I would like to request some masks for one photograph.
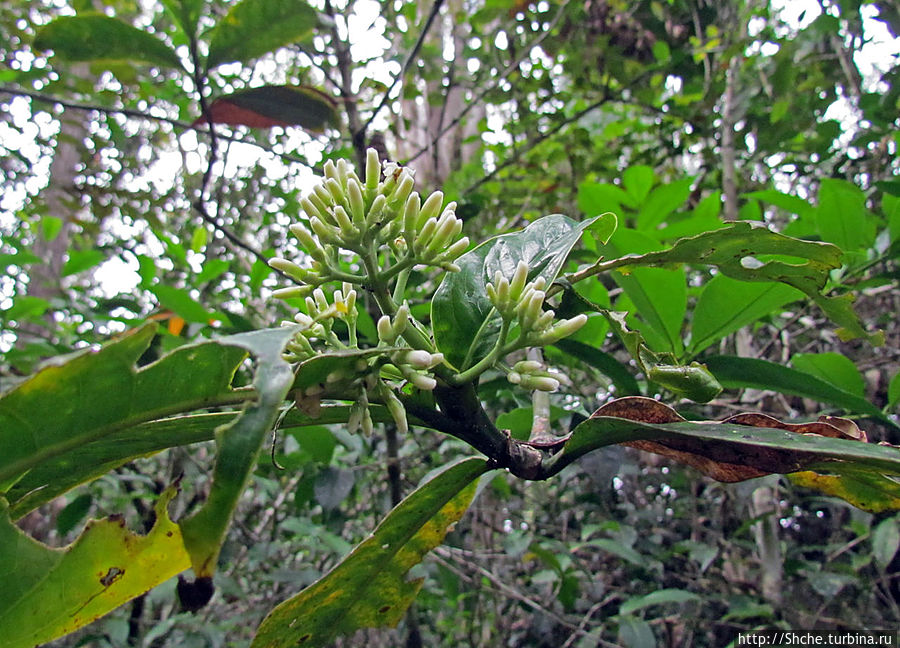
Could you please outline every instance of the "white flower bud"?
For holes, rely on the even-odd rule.
[[[421,208],[417,223],[416,229],[420,230],[429,219],[436,219],[440,213],[444,197],[443,193],[439,191],[435,191],[427,198]]]
[[[421,201],[418,193],[413,191],[407,199],[404,210],[403,223],[404,231],[411,237],[413,236],[417,227],[417,223],[421,208]]]
[[[407,377],[412,384],[417,388],[423,391],[433,391],[437,385],[436,380],[432,377],[419,373],[412,373]]]
[[[302,281],[310,274],[309,270],[305,269],[290,261],[280,258],[273,258],[268,260],[268,265],[286,274],[295,280]]]
[[[510,282],[510,300],[514,302],[518,302],[526,283],[529,266],[523,261],[519,261]]]
[[[360,184],[356,179],[351,178],[348,182],[347,195],[352,216],[356,220],[362,220],[365,216],[365,203],[363,195],[363,189]]]
[[[520,384],[524,389],[551,392],[555,392],[559,387],[559,381],[553,378],[545,376],[539,376],[527,375],[522,377]]]
[[[379,340],[389,345],[394,343],[397,337],[393,330],[390,317],[387,315],[382,315],[379,319],[376,325]]]
[[[532,360],[524,360],[516,363],[513,368],[513,371],[523,374],[533,374],[544,369],[544,366],[541,362]]]
[[[573,334],[578,330],[586,323],[588,318],[586,314],[580,314],[572,318],[561,321],[548,330],[537,337],[538,344],[543,345],[553,344],[563,338]]]
[[[366,197],[371,200],[377,189],[381,174],[380,164],[377,151],[372,148],[368,148],[366,152],[366,163],[365,170],[366,182],[365,187],[366,193]]]

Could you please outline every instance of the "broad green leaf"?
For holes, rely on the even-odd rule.
[[[261,624],[251,646],[255,648],[292,648],[296,646],[329,646],[338,635],[347,635],[361,628],[393,626],[400,620],[418,592],[423,580],[406,581],[406,574],[429,551],[440,544],[449,527],[460,519],[474,496],[477,478],[488,469],[486,460],[471,457],[448,467],[413,492],[390,513],[371,535],[323,578],[297,595],[274,608]]]
[[[779,283],[754,283],[742,282],[723,275],[717,275],[705,285],[698,299],[693,315],[689,353],[695,355],[713,343],[747,325],[760,320],[785,304],[803,298],[803,293],[792,287]]]
[[[93,502],[93,497],[88,493],[82,493],[70,501],[59,513],[56,520],[56,529],[60,536],[64,537],[80,523],[88,513]]]
[[[823,240],[834,243],[844,250],[849,251],[868,248],[874,243],[875,233],[874,225],[869,221],[865,204],[865,196],[859,188],[847,181],[825,177],[821,182],[818,197],[818,205],[815,211],[819,232]]]
[[[579,223],[555,213],[535,221],[520,231],[494,237],[459,258],[456,262],[461,271],[446,274],[432,301],[432,323],[436,345],[451,365],[462,371],[476,363],[490,353],[497,339],[501,321],[487,296],[485,285],[492,281],[496,271],[510,279],[520,260],[529,264],[529,281],[541,276],[546,279],[548,285],[554,281],[572,248],[579,240],[583,231],[602,216]]]
[[[300,41],[311,33],[317,22],[317,12],[303,0],[243,0],[231,7],[227,15],[222,18],[211,31],[207,66],[208,70],[220,64],[237,61],[246,62],[287,45]]]
[[[623,174],[623,183],[626,191],[632,200],[632,204],[636,206],[640,206],[648,196],[655,181],[655,173],[651,167],[644,165],[634,165],[626,169]]]
[[[773,205],[793,214],[802,215],[806,214],[812,211],[813,207],[804,199],[772,189],[745,193],[743,197],[762,201]]]
[[[577,204],[580,210],[589,217],[593,217],[609,211],[614,212],[620,212],[623,204],[631,207],[632,202],[630,196],[621,188],[615,185],[590,182],[585,182],[578,186]]]
[[[764,360],[731,356],[712,356],[705,359],[706,365],[726,388],[734,389],[746,387],[773,391],[800,396],[839,407],[851,413],[871,416],[895,428],[900,427],[866,399],[826,382],[815,376],[775,363]]]
[[[139,369],[134,366],[155,335],[156,325],[147,325],[97,350],[84,351],[53,361],[27,380],[0,397],[0,485],[11,483],[45,462],[112,434],[146,422],[216,403],[238,402],[246,398],[234,393],[229,386],[234,372],[244,357],[243,350],[212,344],[182,347],[155,363]]]
[[[881,570],[886,570],[900,547],[900,526],[896,517],[883,520],[873,529],[871,537],[872,541],[873,555],[877,564]]]
[[[34,41],[34,47],[38,50],[52,49],[59,58],[68,61],[81,61],[127,63],[143,62],[164,67],[181,68],[181,63],[177,54],[164,43],[149,33],[131,26],[115,18],[103,15],[78,15],[58,18],[40,29]]]
[[[647,558],[628,546],[617,540],[609,538],[595,538],[584,543],[585,546],[593,547],[614,555],[634,565],[643,566],[647,566]]]
[[[216,461],[213,473],[213,480],[207,500],[199,510],[180,524],[193,569],[198,578],[209,578],[215,572],[216,561],[238,500],[249,481],[263,442],[275,423],[280,406],[286,397],[294,378],[291,367],[282,357],[284,347],[299,328],[291,326],[278,329],[259,330],[227,337],[227,344],[244,348],[254,354],[256,366],[253,384],[257,399],[246,408],[234,423],[216,432]]]
[[[865,394],[865,380],[856,365],[848,358],[842,354],[835,352],[825,352],[821,353],[799,353],[791,356],[791,364],[796,369],[825,381],[844,391],[863,398]]]
[[[78,485],[99,477],[136,458],[148,456],[169,448],[213,440],[216,430],[232,424],[240,412],[217,412],[167,418],[120,430],[42,462],[18,480],[6,493],[12,518],[17,519]],[[282,430],[296,430],[298,436],[306,435],[302,428],[347,422],[350,406],[323,406],[314,418],[296,409],[291,409],[282,422]],[[393,421],[388,412],[379,406],[371,405],[370,410],[374,421]],[[216,354],[234,354],[238,365],[244,354],[239,348],[223,346],[216,349]],[[189,355],[182,358],[182,371],[190,371]],[[310,452],[319,457],[319,450],[314,448]],[[302,439],[301,446],[307,447]]]
[[[686,202],[690,194],[693,178],[688,177],[669,184],[659,186],[654,189],[641,207],[636,220],[636,227],[640,230],[651,230],[657,228],[674,211]]]
[[[634,267],[622,272],[613,272],[613,278],[623,289],[637,309],[637,314],[655,333],[656,351],[667,351],[679,356],[683,349],[681,334],[687,306],[687,290],[685,272],[680,269]],[[619,256],[635,251],[643,253],[658,247],[658,243],[645,235],[634,230],[619,228],[606,248]]]
[[[165,285],[155,285],[150,289],[156,296],[161,306],[174,312],[189,322],[206,324],[216,317],[191,296],[187,290]]]
[[[645,620],[631,615],[624,615],[619,618],[618,638],[617,639],[620,645],[630,648],[657,648],[657,644],[655,636],[651,627]]]
[[[215,123],[261,128],[277,126],[300,126],[314,132],[322,132],[326,126],[337,124],[336,104],[333,99],[324,92],[308,86],[260,86],[239,91],[215,99],[209,107],[209,115]]]
[[[61,272],[62,276],[69,276],[94,267],[104,261],[106,257],[102,251],[95,249],[87,249],[85,250],[70,250],[66,261]]]
[[[679,604],[691,601],[697,601],[701,599],[699,595],[685,590],[669,588],[656,591],[644,596],[627,600],[621,606],[619,610],[619,614],[630,614],[638,610],[655,605],[671,604],[675,603]]]
[[[842,254],[839,248],[829,243],[806,241],[776,233],[757,223],[737,222],[724,228],[679,240],[669,249],[599,261],[592,266],[567,277],[572,282],[606,271],[634,267],[667,265],[673,263],[717,266],[724,275],[743,281],[776,281],[790,285],[802,291],[815,301],[830,319],[842,327],[838,332],[845,340],[864,336],[875,344],[883,343],[883,333],[866,333],[852,307],[853,296],[848,294],[834,297],[827,297],[820,294],[826,283],[829,271],[840,267]],[[783,257],[794,257],[801,262],[788,261]]]
[[[0,577],[5,585],[0,590],[0,632],[5,648],[30,648],[66,634],[95,620],[129,600],[151,589],[189,567],[190,563],[183,545],[179,527],[168,518],[167,506],[176,492],[170,487],[159,499],[156,506],[156,523],[146,536],[137,535],[128,530],[119,516],[91,522],[75,543],[63,549],[52,549],[31,539],[12,524],[5,510],[5,502],[0,498]]]

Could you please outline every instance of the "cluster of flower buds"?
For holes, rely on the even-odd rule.
[[[419,389],[426,391],[432,391],[436,385],[436,380],[427,372],[444,361],[444,356],[440,353],[432,353],[422,350],[405,348],[391,353],[390,362],[398,371],[403,378]],[[394,346],[409,324],[409,307],[405,302],[397,310],[393,318],[384,314],[378,321],[376,327],[380,344],[390,347]]]
[[[535,390],[553,392],[557,390],[561,382],[569,382],[567,377],[560,372],[548,370],[541,362],[530,360],[525,360],[516,363],[507,375],[507,379],[510,383],[518,385],[528,390]]]
[[[313,347],[312,342],[318,339],[333,343],[338,340],[332,331],[334,319],[344,320],[350,328],[354,330],[358,314],[355,306],[357,294],[350,284],[344,283],[341,289],[333,292],[333,300],[330,304],[322,288],[315,288],[305,299],[306,313],[300,312],[294,315],[294,322],[284,322],[283,326],[299,324],[303,327],[286,346],[285,359],[291,362],[299,362],[315,356],[317,352]]]
[[[298,286],[276,291],[275,296],[281,298],[305,297],[316,287],[341,275],[337,269],[340,249],[361,255],[373,253],[385,248],[393,252],[395,263],[435,266],[448,271],[457,271],[458,267],[453,263],[468,247],[468,237],[461,237],[462,221],[455,216],[455,202],[443,205],[443,193],[434,191],[423,203],[418,193],[414,191],[414,178],[411,170],[390,162],[381,165],[376,150],[368,149],[366,159],[365,178],[361,181],[347,160],[327,161],[324,166],[325,177],[308,196],[301,199],[301,205],[308,218],[308,225],[296,223],[289,228],[313,262],[309,268],[279,257],[268,263],[298,282]],[[366,281],[375,281],[378,277],[366,277]]]
[[[586,323],[588,316],[581,314],[566,320],[556,321],[554,310],[544,310],[546,280],[540,276],[527,284],[528,265],[520,260],[510,280],[497,271],[492,282],[486,285],[486,291],[490,301],[502,318],[511,324],[516,322],[519,327],[519,338],[516,345],[519,348],[526,346],[542,346],[551,344],[574,333]]]

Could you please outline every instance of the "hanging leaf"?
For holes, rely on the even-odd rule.
[[[39,30],[34,42],[35,50],[52,50],[62,60],[75,62],[80,61],[126,63],[132,64],[138,62],[147,63],[164,67],[182,69],[181,62],[177,54],[164,43],[149,33],[131,26],[115,18],[99,14],[59,17]]]
[[[317,22],[317,11],[301,0],[243,0],[233,6],[211,31],[207,66],[207,70],[227,62],[246,62],[282,47],[301,40],[311,33]]]
[[[587,420],[578,425],[565,442],[561,451],[548,461],[545,467],[552,475],[578,457],[597,448],[620,443],[665,456],[686,464],[719,481],[736,482],[773,473],[791,473],[813,469],[816,473],[833,472],[839,480],[846,467],[873,476],[900,475],[900,447],[866,444],[866,436],[851,420],[824,416],[814,423],[788,424],[763,414],[750,413],[737,415],[723,421],[688,422],[670,407],[652,399],[641,397],[626,397],[604,405]],[[841,496],[831,480],[829,494]],[[887,502],[876,492],[873,497],[882,505]],[[858,504],[860,498],[847,500]]]
[[[413,492],[390,513],[374,532],[323,578],[297,595],[274,608],[260,626],[250,648],[281,648],[329,646],[338,635],[348,635],[361,628],[393,626],[401,619],[422,585],[422,578],[407,582],[406,574],[428,552],[441,543],[449,527],[461,518],[474,496],[477,478],[488,470],[485,459],[469,458],[448,467]]]
[[[76,542],[63,549],[53,549],[33,540],[17,528],[9,519],[4,500],[0,499],[0,572],[4,585],[0,590],[0,635],[6,648],[30,648],[66,634],[84,626],[186,569],[190,564],[178,526],[169,519],[166,507],[176,493],[172,486],[161,495],[155,508],[156,522],[146,537],[134,534],[125,527],[124,520],[118,516],[90,522]]]
[[[337,123],[336,105],[333,99],[324,92],[308,86],[263,86],[239,91],[216,99],[209,106],[209,117],[216,123],[257,128],[300,126],[314,132],[322,132],[326,127]],[[205,123],[205,118],[201,117],[193,123],[195,125]]]
[[[487,295],[485,287],[498,271],[507,278],[511,278],[518,263],[523,260],[529,267],[529,282],[541,275],[550,284],[555,280],[572,248],[579,240],[584,230],[600,219],[615,218],[611,213],[579,223],[557,213],[535,221],[520,231],[494,237],[457,259],[461,271],[446,274],[432,301],[432,323],[436,345],[450,364],[462,371],[476,363],[488,354],[496,342],[500,326],[500,320]]]
[[[213,480],[207,500],[199,510],[180,524],[193,569],[199,579],[209,579],[214,573],[219,552],[239,498],[248,484],[263,442],[275,422],[280,405],[284,402],[294,378],[291,366],[281,357],[285,346],[300,327],[289,326],[283,328],[259,330],[227,337],[227,344],[249,350],[257,360],[253,384],[256,394],[256,401],[249,405],[235,422],[216,433],[216,462],[213,473]]]

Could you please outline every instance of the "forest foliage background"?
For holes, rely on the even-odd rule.
[[[736,220],[759,221],[788,235],[834,243],[844,251],[843,266],[829,277],[831,295],[852,294],[865,330],[882,330],[885,339],[842,340],[819,308],[791,293],[768,296],[748,321],[731,328],[713,316],[750,297],[705,269],[650,275],[639,298],[627,279],[592,283],[589,299],[622,312],[655,351],[670,351],[684,360],[737,355],[787,367],[871,403],[878,417],[835,399],[732,376],[721,396],[700,407],[646,382],[602,317],[595,317],[573,340],[615,361],[586,366],[550,347],[546,357],[569,372],[575,384],[552,400],[551,425],[565,431],[607,400],[627,392],[663,395],[689,418],[720,418],[756,409],[786,420],[808,420],[823,412],[861,416],[870,439],[898,444],[900,191],[897,173],[900,14],[892,2],[708,2],[704,0],[465,1],[317,2],[317,25],[308,37],[272,52],[220,61],[202,78],[152,60],[80,62],[49,55],[34,38],[55,17],[94,11],[118,17],[171,44],[185,61],[197,60],[163,3],[80,0],[0,7],[0,135],[2,196],[0,200],[0,388],[10,388],[47,358],[99,344],[150,319],[163,323],[144,362],[194,340],[274,326],[292,314],[270,295],[284,283],[265,261],[292,247],[286,232],[301,212],[300,200],[327,159],[362,160],[367,145],[414,169],[420,192],[443,189],[473,242],[559,212],[579,221],[611,210],[629,230],[611,241],[618,253],[645,253]],[[773,476],[734,485],[719,484],[661,458],[615,446],[587,456],[552,481],[528,483],[501,474],[482,490],[468,514],[420,568],[424,589],[398,630],[366,632],[370,645],[577,646],[720,646],[757,627],[890,630],[900,625],[900,527],[894,513],[866,513]],[[325,424],[276,440],[271,460],[260,460],[222,552],[215,598],[195,614],[180,611],[169,584],[156,589],[57,645],[240,646],[272,604],[316,580],[430,471],[472,450],[438,433],[355,436]],[[202,486],[209,477],[210,446],[202,444],[135,461],[46,505],[18,523],[36,537],[60,547],[79,534],[85,519],[123,510],[132,529],[152,526],[152,503],[177,476]],[[265,85],[301,85],[309,91],[304,127],[234,122],[223,96]],[[528,434],[531,400],[497,379],[484,398],[499,427]],[[231,2],[196,3],[201,33],[228,13]],[[182,496],[172,517],[189,512],[198,502]],[[719,301],[698,295],[714,281]],[[212,140],[203,106],[218,124]]]

